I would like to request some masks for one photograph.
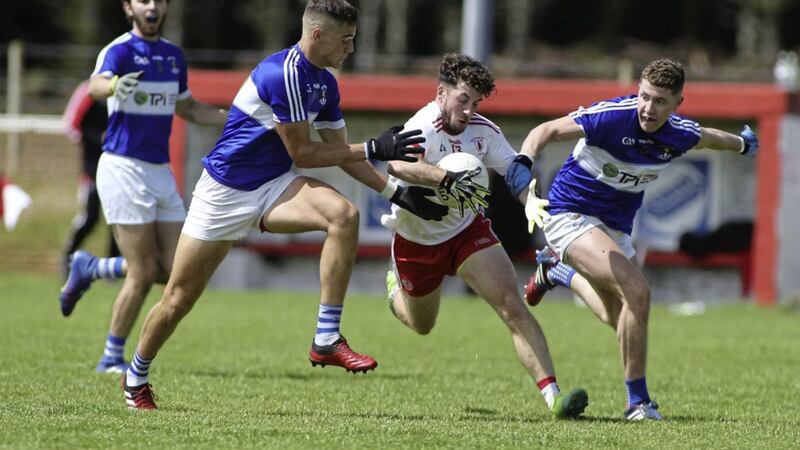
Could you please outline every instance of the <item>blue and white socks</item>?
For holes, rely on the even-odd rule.
[[[145,359],[141,357],[137,350],[126,373],[126,385],[131,387],[140,386],[148,383],[149,368],[153,360],[151,359]]]
[[[319,346],[330,345],[337,341],[340,337],[340,332],[339,330],[341,317],[343,309],[343,305],[328,305],[320,304],[316,333],[314,343]]]
[[[104,351],[100,363],[104,366],[111,366],[124,363],[124,350],[126,339],[114,336],[109,334],[106,341]]]
[[[646,380],[646,376],[638,379],[625,381],[628,397],[628,407],[634,406],[643,403],[649,402],[651,401],[647,387]]]
[[[548,280],[553,284],[569,288],[572,279],[576,272],[574,268],[560,261],[548,270],[546,275]]]
[[[123,267],[124,257],[101,258],[97,257],[95,266],[92,270],[91,276],[92,280],[103,279],[117,279],[124,276]]]

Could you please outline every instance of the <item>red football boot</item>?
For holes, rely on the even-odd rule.
[[[536,252],[536,260],[537,266],[535,271],[531,276],[528,282],[524,287],[525,300],[531,306],[535,306],[539,304],[546,292],[556,286],[551,283],[546,274],[549,269],[558,263],[558,255],[548,245],[542,249]]]
[[[342,336],[332,344],[323,346],[319,346],[312,342],[309,359],[313,367],[319,365],[323,367],[327,365],[337,366],[344,368],[349,372],[365,372],[375,369],[378,364],[372,357],[354,352],[348,345],[346,339]]]
[[[121,379],[122,388],[126,399],[126,403],[129,409],[138,410],[152,410],[157,409],[151,385],[147,383],[143,385],[131,387],[126,385],[126,376],[124,373]]]

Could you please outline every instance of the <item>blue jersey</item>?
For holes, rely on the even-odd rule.
[[[240,190],[251,191],[291,169],[293,162],[285,146],[275,129],[277,123],[311,122],[316,129],[329,128],[339,129],[345,126],[339,103],[338,85],[334,76],[329,70],[317,67],[310,63],[297,45],[271,55],[262,61],[250,74],[235,97],[222,133],[214,148],[202,161],[209,175],[221,184]]]
[[[675,158],[679,157],[698,144],[701,136],[700,126],[695,122],[672,113],[666,122],[657,132],[647,133],[639,125],[637,109],[637,96],[633,95],[596,103],[589,108],[580,108],[569,115],[584,130],[585,138],[580,139],[555,178],[549,193],[550,213],[574,212],[596,217],[611,228],[630,234],[635,213],[641,206],[646,185],[657,179],[661,171]]]
[[[162,38],[155,42],[146,40],[129,32],[114,40],[100,52],[93,75],[101,74],[110,78],[115,75],[121,76],[133,72],[143,71],[134,92],[123,101],[115,96],[108,97],[107,103],[109,116],[107,129],[103,144],[103,150],[157,164],[169,162],[169,138],[176,101],[191,97],[187,82],[187,68],[184,56],[180,48]]]

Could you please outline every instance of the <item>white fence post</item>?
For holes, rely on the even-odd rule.
[[[7,88],[7,95],[6,112],[9,117],[16,118],[20,114],[21,104],[23,48],[22,42],[18,40],[9,42],[8,51]],[[18,132],[14,130],[7,133],[6,154],[6,175],[11,176],[15,174],[18,168],[19,144],[19,136]]]

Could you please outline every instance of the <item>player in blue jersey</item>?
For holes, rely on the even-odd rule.
[[[624,417],[629,420],[658,420],[662,418],[648,391],[645,377],[646,367],[650,289],[646,279],[633,261],[634,253],[630,235],[635,212],[641,207],[644,190],[672,160],[695,148],[732,151],[750,157],[755,157],[759,146],[757,136],[746,125],[739,135],[700,126],[695,122],[677,115],[676,111],[683,100],[684,70],[680,63],[667,59],[658,59],[648,64],[642,72],[638,94],[600,102],[535,127],[526,137],[515,169],[508,171],[518,194],[530,197],[526,208],[530,231],[536,223],[542,227],[549,245],[537,255],[538,267],[526,287],[526,299],[531,306],[537,304],[547,290],[556,285],[568,286],[584,300],[597,317],[614,329],[618,337],[628,397]],[[548,200],[538,199],[530,170],[534,158],[551,142],[578,139],[576,146],[553,181]],[[544,211],[549,199],[549,213]]]
[[[203,160],[204,170],[195,188],[187,219],[178,243],[173,271],[162,298],[150,311],[145,320],[137,349],[123,382],[126,403],[132,409],[156,409],[147,375],[151,362],[182,319],[198,300],[214,271],[234,244],[253,228],[272,233],[295,233],[318,230],[327,233],[320,259],[321,296],[317,326],[309,355],[312,365],[334,365],[353,372],[366,372],[378,366],[372,357],[352,351],[339,329],[345,296],[357,249],[359,213],[355,206],[330,186],[314,178],[298,175],[291,167],[315,167],[340,166],[353,177],[381,193],[393,202],[427,218],[441,220],[448,208],[427,200],[423,194],[434,194],[430,188],[412,189],[391,184],[367,160],[413,160],[411,155],[423,151],[415,146],[424,141],[419,130],[401,133],[401,126],[391,129],[365,143],[348,145],[345,123],[340,109],[338,85],[328,67],[338,68],[353,51],[358,10],[343,0],[309,0],[304,13],[301,39],[297,44],[263,59],[244,82],[234,100],[225,127],[214,148]],[[323,142],[313,142],[309,134],[312,126],[317,130]]]
[[[103,153],[98,163],[96,182],[106,221],[111,226],[123,258],[97,258],[84,251],[73,253],[68,280],[60,295],[62,312],[65,316],[70,314],[78,300],[94,279],[126,276],[113,308],[110,327],[102,357],[96,368],[98,372],[123,373],[127,366],[124,357],[124,345],[150,288],[157,282],[166,282],[171,270],[177,241],[186,212],[169,165],[168,142],[174,113],[193,123],[222,126],[226,111],[193,99],[187,84],[187,68],[183,53],[178,47],[161,37],[161,30],[168,10],[168,0],[122,0],[122,7],[132,26],[131,30],[113,41],[100,52],[89,86],[89,95],[98,100],[106,100],[109,114],[108,125],[102,144]]]

